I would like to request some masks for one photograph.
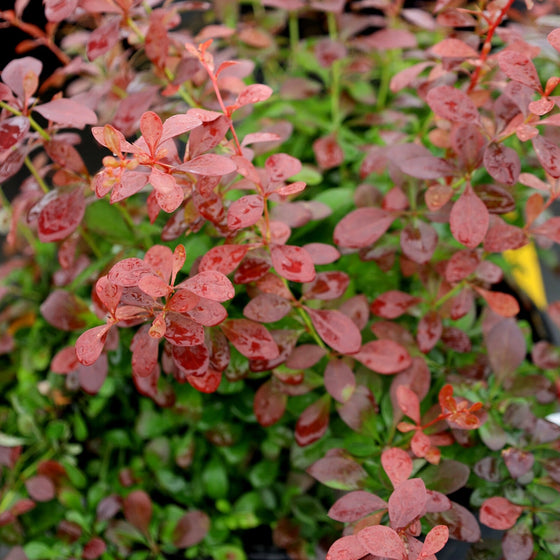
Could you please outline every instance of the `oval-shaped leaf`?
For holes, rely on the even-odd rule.
[[[272,265],[279,275],[288,280],[299,282],[311,282],[315,277],[315,267],[310,255],[302,247],[289,245],[272,245],[271,250]]]
[[[244,196],[232,203],[228,210],[227,219],[228,228],[231,230],[236,230],[252,226],[258,222],[262,216],[264,208],[264,201],[261,195],[254,194]]]
[[[433,88],[427,93],[426,100],[430,107],[435,114],[452,122],[467,123],[477,124],[479,120],[479,113],[473,101],[466,93],[451,86],[446,85],[442,85]]]
[[[383,374],[393,374],[402,371],[411,365],[412,361],[408,351],[401,345],[391,340],[377,340],[369,342],[362,346],[359,352],[353,356],[356,359],[373,371]]]
[[[86,106],[71,99],[60,98],[41,105],[35,106],[34,110],[42,115],[46,119],[52,121],[61,126],[68,126],[82,129],[86,125],[93,125],[97,123],[97,116],[93,110]]]
[[[130,523],[144,534],[148,534],[148,528],[152,515],[152,503],[147,493],[142,490],[135,490],[126,496],[123,502],[123,509],[125,517]]]
[[[352,320],[338,310],[317,310],[306,307],[304,307],[320,337],[331,347],[342,354],[352,354],[358,351],[361,345],[361,334],[358,328]]]
[[[408,556],[407,552],[401,537],[392,528],[381,525],[374,525],[365,528],[358,532],[357,536],[360,542],[366,549],[369,553],[377,557],[384,557],[393,560],[405,560]]]
[[[329,425],[330,397],[325,395],[307,407],[300,415],[296,424],[295,431],[295,439],[297,444],[302,447],[309,445],[322,437],[325,433]]]
[[[336,225],[333,237],[336,244],[342,247],[351,248],[358,248],[367,247],[371,245],[381,237],[388,229],[394,220],[393,216],[387,212],[381,209],[373,207],[362,207],[351,212],[347,215]]]
[[[358,490],[348,493],[337,500],[329,510],[327,515],[332,519],[342,522],[349,523],[356,521],[361,518],[376,511],[382,510],[387,508],[388,504],[376,495],[366,491]]]
[[[183,288],[189,290],[198,296],[219,302],[223,302],[233,298],[235,294],[235,290],[230,280],[223,274],[214,270],[207,270],[201,272],[177,285],[177,288]]]
[[[383,451],[381,455],[381,463],[394,488],[398,487],[403,482],[408,479],[412,472],[413,468],[412,458],[403,450],[399,448],[391,448]]]
[[[491,143],[485,148],[483,159],[483,163],[491,177],[497,181],[509,185],[514,185],[517,181],[519,177],[521,169],[521,165],[519,157],[516,151],[502,144]]]
[[[468,184],[463,193],[453,206],[450,216],[450,226],[453,237],[462,244],[470,248],[476,248],[483,240],[489,227],[489,214],[487,208],[473,190]]]
[[[287,395],[276,389],[272,381],[268,380],[259,387],[255,394],[253,405],[253,409],[256,417],[260,425],[265,427],[273,425],[281,419],[285,411],[287,402]]]
[[[395,530],[405,528],[416,519],[421,517],[425,512],[427,497],[425,485],[422,479],[418,478],[414,478],[403,481],[395,488],[388,501],[388,508],[391,525]]]
[[[522,507],[512,503],[504,497],[500,496],[496,496],[491,498],[486,499],[483,503],[480,510],[480,522],[494,529],[501,530],[506,530],[512,528],[523,511]]]
[[[85,200],[81,190],[77,189],[70,192],[60,194],[48,202],[40,212],[37,223],[39,240],[44,243],[63,240],[77,229],[82,220],[85,213]]]
[[[268,331],[263,325],[247,319],[232,319],[222,323],[220,326],[227,338],[240,353],[250,359],[259,360],[268,360],[276,358],[279,354],[278,346]]]
[[[210,527],[210,519],[203,511],[190,511],[182,516],[177,523],[173,532],[173,544],[178,548],[187,548],[193,546],[201,541],[206,535]]]

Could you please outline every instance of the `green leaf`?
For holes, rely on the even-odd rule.
[[[208,495],[213,499],[225,498],[227,495],[229,487],[227,472],[223,463],[217,456],[213,456],[204,468],[202,475],[202,479],[203,485]]]
[[[264,488],[270,486],[276,479],[278,474],[279,464],[277,461],[262,461],[255,465],[249,472],[249,480],[255,488]]]
[[[134,237],[133,233],[127,225],[117,207],[112,205],[104,199],[101,199],[87,206],[85,213],[85,223],[88,230],[97,234],[111,243],[118,243],[126,245],[131,245],[134,241]]]
[[[25,545],[24,548],[25,553],[29,560],[45,560],[55,558],[58,553],[47,545],[43,543],[37,541],[33,541]]]
[[[21,445],[25,445],[28,441],[24,438],[19,437],[10,435],[0,431],[0,446],[9,447],[16,447]]]

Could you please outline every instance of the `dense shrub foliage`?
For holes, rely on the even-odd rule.
[[[399,0],[269,0],[208,2],[145,0],[44,0],[46,28],[26,23],[28,0],[19,0],[0,20],[29,34],[0,75],[0,183],[17,186],[14,196],[2,195],[6,255],[0,270],[1,429],[0,434],[0,541],[11,547],[8,559],[246,558],[245,530],[271,526],[274,543],[294,558],[430,560],[452,539],[473,543],[473,557],[502,557],[508,560],[551,559],[560,556],[560,430],[545,417],[558,410],[560,353],[507,288],[513,270],[504,255],[525,248],[549,249],[560,240],[560,220],[550,210],[560,193],[559,35],[554,2],[440,0],[412,7]],[[35,55],[37,46],[50,49],[61,63],[50,75]],[[500,542],[481,541],[479,523],[501,531]],[[550,319],[560,326],[560,301],[547,307]],[[456,491],[469,487],[470,501],[458,502]]]

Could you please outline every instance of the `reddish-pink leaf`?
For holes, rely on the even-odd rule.
[[[179,346],[174,346],[172,352],[172,358],[179,371],[178,381],[183,382],[190,376],[201,376],[205,374],[209,366],[209,352],[206,344],[202,344],[187,347]]]
[[[434,554],[443,548],[449,539],[449,530],[447,526],[443,525],[437,525],[430,530],[426,536],[420,554],[419,559],[421,559]]]
[[[186,379],[189,383],[192,386],[200,392],[209,394],[217,391],[222,379],[222,371],[217,371],[210,367],[201,375],[196,375],[188,376]]]
[[[315,277],[315,267],[310,255],[302,247],[289,245],[273,245],[270,250],[271,254],[272,264],[279,275],[291,281],[302,282],[311,282]]]
[[[345,292],[349,284],[350,278],[346,273],[338,271],[328,271],[318,273],[312,282],[303,286],[303,294],[306,299],[330,300],[340,298]]]
[[[131,346],[132,356],[132,371],[134,375],[146,377],[152,374],[158,362],[159,339],[153,337],[149,335],[149,325],[143,325],[134,335]]]
[[[45,301],[41,304],[40,309],[41,313],[47,322],[57,328],[65,331],[69,331],[81,329],[86,325],[86,321],[81,315],[85,314],[88,310],[88,306],[74,294],[61,289],[58,289],[51,292]]]
[[[210,520],[206,513],[198,511],[191,511],[182,516],[177,523],[173,532],[173,544],[178,548],[187,548],[193,546],[201,541],[207,533],[210,527]]]
[[[265,427],[273,425],[281,419],[285,411],[287,402],[287,395],[277,390],[274,383],[269,379],[259,387],[255,394],[253,407],[256,418],[260,425]]]
[[[84,365],[80,365],[78,369],[78,378],[79,384],[83,391],[90,395],[94,395],[97,394],[103,385],[108,373],[108,360],[106,354],[102,354],[93,364],[88,366]]]
[[[502,451],[502,457],[512,478],[518,478],[528,473],[532,468],[534,464],[535,458],[533,454],[513,447],[511,447]]]
[[[523,247],[529,243],[529,238],[522,228],[509,224],[500,219],[494,218],[492,224],[488,231],[484,240],[483,249],[488,252],[502,252],[508,250],[514,250]]]
[[[376,511],[382,510],[387,508],[388,504],[376,495],[366,491],[358,490],[344,495],[335,502],[328,512],[328,516],[332,519],[342,522],[349,523],[356,521],[361,518]]]
[[[176,167],[177,170],[188,172],[200,175],[211,176],[222,176],[236,171],[237,167],[235,163],[228,157],[216,154],[209,153],[198,156]]]
[[[433,64],[430,62],[420,62],[404,69],[392,76],[390,83],[390,89],[394,94],[406,87],[409,87],[422,71]]]
[[[85,331],[77,340],[75,345],[77,358],[80,363],[86,366],[94,364],[101,354],[105,344],[110,325],[102,325]]]
[[[171,290],[170,286],[161,278],[158,276],[150,274],[146,274],[139,279],[138,286],[143,292],[152,297],[155,298],[167,296]]]
[[[541,135],[539,135],[532,139],[532,144],[538,159],[546,172],[554,178],[560,178],[560,149],[557,145]]]
[[[502,144],[491,143],[485,148],[483,159],[483,163],[491,177],[497,181],[509,185],[514,185],[517,181],[519,177],[521,169],[521,165],[519,157],[516,151]]]
[[[35,106],[34,110],[42,115],[46,119],[62,126],[68,126],[81,129],[86,125],[93,125],[97,123],[97,115],[88,107],[71,99],[61,98],[56,99],[44,104]]]
[[[405,560],[408,556],[405,546],[400,536],[392,528],[381,525],[375,525],[366,527],[357,533],[360,542],[369,553],[377,557],[382,557],[393,560]]]
[[[344,160],[344,153],[334,136],[331,135],[317,139],[313,144],[313,150],[319,167],[324,170],[339,166]]]
[[[542,89],[540,82],[535,66],[529,57],[523,52],[512,50],[504,50],[498,54],[498,63],[501,69],[509,78],[530,88],[541,93]]]
[[[2,70],[1,77],[2,81],[22,100],[35,92],[29,92],[24,85],[25,79],[29,74],[33,74],[38,77],[41,73],[43,66],[41,61],[32,57],[24,57],[11,60]]]
[[[511,318],[506,318],[496,323],[486,336],[485,338],[489,361],[495,375],[501,380],[513,376],[517,369],[525,359],[527,350],[526,345],[525,338],[521,329],[515,320]]]
[[[397,387],[396,394],[398,404],[404,415],[408,416],[410,418],[418,425],[420,424],[420,402],[417,394],[407,385],[401,385]]]
[[[248,251],[248,247],[244,245],[234,245],[227,244],[211,248],[202,258],[199,265],[199,271],[215,270],[224,274],[230,274],[239,264]]]
[[[93,537],[86,543],[83,549],[82,554],[82,558],[85,560],[94,560],[100,557],[106,550],[106,543],[101,538],[97,537]]]
[[[363,546],[356,535],[346,535],[336,540],[330,547],[327,554],[326,560],[360,560],[368,554],[367,550]]]
[[[521,523],[507,531],[502,540],[502,550],[505,560],[529,560],[534,557],[534,543],[531,529],[525,524]],[[549,526],[553,533],[558,526],[556,521],[556,526],[552,525]]]
[[[489,224],[489,214],[485,205],[475,193],[470,185],[467,185],[463,193],[453,206],[450,216],[450,226],[453,237],[462,244],[470,248],[475,248],[482,242],[486,234]]]
[[[0,153],[4,153],[19,142],[23,140],[29,130],[29,119],[22,116],[18,116],[9,118],[0,123]]]
[[[235,294],[235,290],[230,280],[223,274],[215,270],[208,270],[200,272],[177,285],[176,288],[182,288],[187,289],[199,296],[218,302],[223,302],[233,298]]]
[[[550,44],[558,51],[560,52],[560,28],[556,28],[547,35],[547,39]]]
[[[25,481],[25,486],[30,497],[37,502],[44,502],[52,500],[55,496],[56,492],[56,488],[51,479],[43,475],[38,475],[30,478]]]
[[[422,221],[415,225],[409,224],[401,231],[400,240],[400,244],[404,254],[413,261],[420,264],[424,264],[430,260],[436,248],[438,241],[438,236],[436,230],[430,225]]]
[[[270,87],[262,84],[251,84],[243,89],[238,96],[235,103],[235,107],[241,107],[250,104],[254,104],[266,100],[272,95],[273,91]]]
[[[388,319],[394,319],[407,312],[408,308],[420,302],[420,299],[405,293],[398,290],[390,290],[377,297],[372,303],[370,308],[372,313],[380,317]]]
[[[369,420],[377,414],[377,406],[373,395],[369,388],[362,385],[357,385],[351,396],[343,405],[338,408],[338,412],[342,420],[353,430],[357,432],[361,432],[365,422]]]
[[[285,363],[286,367],[296,370],[302,370],[311,368],[321,360],[327,353],[325,349],[315,344],[303,344],[294,349],[288,357]]]
[[[451,509],[441,512],[428,514],[427,517],[433,524],[444,524],[448,527],[450,536],[455,539],[471,543],[478,542],[481,536],[479,524],[476,517],[467,509],[454,502],[451,502],[452,506]]]
[[[335,227],[333,238],[336,244],[348,248],[358,248],[367,247],[371,245],[381,237],[388,229],[394,220],[394,216],[379,208],[371,207],[363,207],[355,210],[346,215]]]
[[[421,179],[437,179],[442,177],[451,176],[456,173],[456,168],[444,159],[429,155],[424,156],[408,158],[399,163],[400,170],[409,175]]]
[[[330,454],[325,456],[314,463],[306,469],[307,473],[318,481],[331,488],[346,490],[358,490],[369,476],[358,462],[332,449]]]
[[[294,157],[284,153],[279,153],[268,157],[265,163],[265,169],[268,175],[269,181],[272,183],[282,182],[300,172],[302,166],[300,161]]]
[[[457,352],[463,353],[471,351],[471,341],[468,335],[463,331],[455,327],[444,327],[442,333],[441,339],[444,345]]]
[[[279,348],[267,329],[263,325],[247,319],[232,319],[224,322],[220,325],[222,330],[228,339],[240,353],[250,359],[256,359],[268,360],[273,359],[279,355]]]
[[[401,345],[391,340],[377,340],[369,342],[362,346],[358,353],[352,356],[373,371],[383,374],[393,374],[402,371],[411,365],[411,358],[407,350]]]
[[[478,58],[478,53],[469,45],[463,41],[455,38],[447,38],[435,44],[430,50],[434,54],[443,58]]]
[[[276,294],[270,293],[262,293],[253,298],[245,307],[243,311],[244,316],[254,321],[266,323],[278,321],[290,312],[292,308],[291,302]]]
[[[164,336],[171,344],[179,346],[194,346],[204,343],[204,327],[187,316],[173,312],[168,312],[165,317],[165,329],[160,336]],[[153,326],[150,331],[152,335],[160,334],[159,329],[160,325]]]
[[[118,262],[112,267],[107,276],[109,281],[118,286],[127,287],[132,287],[137,286],[139,281],[143,276],[152,272],[151,268],[142,259],[136,258],[128,258]]]
[[[252,145],[250,144],[265,142],[271,142],[281,140],[281,138],[278,134],[270,132],[256,132],[247,134],[243,139],[242,146]]]
[[[246,195],[235,201],[229,206],[227,217],[227,225],[230,230],[236,230],[252,226],[258,222],[262,216],[264,208],[264,201],[261,195],[253,194],[255,195]]]
[[[340,252],[336,248],[331,245],[320,243],[310,243],[303,246],[303,247],[310,255],[315,265],[330,264],[336,261],[340,256]]]
[[[536,366],[543,369],[555,369],[560,367],[560,350],[554,345],[546,341],[540,341],[533,345],[531,353],[531,359]],[[51,365],[51,370],[53,368],[54,359]]]
[[[192,159],[203,154],[204,154],[219,144],[223,139],[229,128],[229,124],[227,116],[217,113],[215,117],[208,122],[204,122],[201,126],[192,130],[189,136],[188,147],[188,153]],[[187,114],[194,116],[202,121],[205,121],[205,116],[194,112],[191,108]]]
[[[372,49],[379,50],[413,48],[417,46],[417,39],[416,35],[409,31],[404,29],[386,28],[375,32],[362,40],[364,45]]]
[[[438,313],[435,311],[430,311],[419,321],[416,338],[420,351],[427,354],[437,343],[441,336],[443,328],[441,320]]]
[[[443,185],[439,184],[431,185],[425,192],[425,200],[427,205],[430,210],[435,212],[441,208],[453,197],[454,189],[447,185]]]
[[[76,230],[81,222],[85,212],[85,200],[83,194],[79,188],[72,191],[60,194],[51,200],[41,209],[37,223],[39,240],[45,243],[55,241],[59,241],[67,237]]]
[[[309,445],[322,437],[325,433],[329,425],[330,399],[329,395],[324,395],[305,409],[298,418],[295,429],[295,439],[297,444],[302,447]]]
[[[391,525],[395,530],[404,528],[418,518],[422,517],[425,511],[427,496],[425,485],[422,479],[418,478],[414,478],[403,481],[395,488],[388,501],[388,508]]]
[[[353,372],[349,365],[342,360],[333,359],[329,361],[325,369],[324,376],[324,384],[327,391],[334,399],[341,403],[347,402],[354,392],[356,385],[356,380]]]
[[[88,39],[86,52],[88,60],[92,61],[108,52],[114,46],[120,41],[119,30],[121,21],[119,17],[106,20],[106,21],[92,31]]]
[[[353,321],[338,310],[317,310],[306,307],[304,307],[319,335],[328,345],[341,354],[352,354],[358,351],[361,345],[361,333]]]
[[[446,85],[443,85],[432,88],[427,94],[426,99],[430,107],[436,115],[452,122],[467,123],[477,124],[479,120],[479,113],[474,103],[466,93],[451,86]]]
[[[482,505],[480,511],[480,522],[494,529],[501,530],[506,530],[512,528],[523,511],[522,507],[512,503],[504,497],[498,496],[486,499]]]
[[[489,291],[479,287],[473,286],[476,292],[485,299],[489,306],[494,312],[503,317],[514,317],[519,313],[520,309],[519,304],[515,298],[509,294],[498,292]]]
[[[44,0],[45,12],[45,16],[49,22],[61,22],[73,14],[78,5],[78,0]]]
[[[123,503],[123,509],[125,517],[130,523],[144,534],[148,534],[148,528],[152,515],[152,503],[147,493],[142,490],[135,490],[126,496]]]
[[[408,454],[403,450],[399,448],[389,448],[391,449],[384,450],[381,455],[381,463],[394,488],[395,488],[403,482],[408,479],[413,469],[413,465],[412,460]]]

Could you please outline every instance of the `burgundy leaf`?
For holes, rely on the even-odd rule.
[[[555,178],[560,178],[560,149],[557,145],[541,135],[539,135],[532,139],[532,144],[538,159],[546,172],[551,176]]]
[[[330,136],[319,138],[313,144],[313,150],[319,167],[324,170],[339,166],[344,160],[344,153],[334,136],[330,135]]]
[[[326,354],[326,350],[315,344],[304,344],[293,349],[293,350],[285,363],[286,367],[296,370],[309,369],[319,362]]]
[[[463,92],[451,86],[443,85],[431,89],[428,93],[426,99],[430,107],[436,115],[452,122],[477,124],[479,120],[479,113],[473,101]]]
[[[334,232],[334,240],[337,245],[348,248],[358,248],[367,247],[371,245],[381,237],[388,229],[394,220],[394,216],[381,209],[372,207],[363,207],[355,210],[346,215],[336,226]]]
[[[329,425],[330,397],[325,395],[307,407],[300,415],[296,424],[295,431],[295,439],[297,444],[302,447],[309,445],[322,437],[325,433]]]
[[[444,494],[450,494],[460,489],[466,484],[470,474],[470,469],[466,464],[453,460],[443,460],[437,465],[433,465],[427,468],[423,473],[423,480],[428,487]]]
[[[400,240],[400,244],[404,254],[413,261],[420,264],[424,264],[430,260],[436,248],[438,241],[438,236],[436,230],[430,225],[422,221],[417,223],[417,225],[409,224],[401,231]]]
[[[291,281],[302,282],[311,282],[315,277],[315,267],[310,255],[302,247],[289,245],[272,245],[271,250],[272,265],[279,275]]]
[[[34,74],[37,78],[41,73],[43,66],[41,61],[32,57],[24,57],[10,60],[1,73],[1,79],[22,101],[26,96],[28,97],[34,93],[25,89],[24,82],[27,75]]]
[[[141,259],[137,258],[128,258],[116,263],[110,270],[107,276],[109,281],[118,286],[127,287],[132,287],[137,286],[139,281],[144,275],[152,273],[152,271],[148,264]]]
[[[199,296],[218,302],[223,302],[233,298],[235,294],[235,290],[230,280],[223,274],[215,270],[206,270],[180,283],[176,288],[184,288],[189,290]]]
[[[444,159],[429,155],[426,156],[414,157],[407,159],[400,163],[399,168],[406,174],[421,179],[438,179],[442,177],[450,176],[454,175],[456,171],[454,167]]]
[[[418,395],[407,385],[399,385],[396,390],[396,394],[398,405],[404,415],[410,417],[418,426],[420,423],[420,403]]]
[[[373,371],[383,374],[392,374],[397,373],[405,369],[411,365],[411,358],[407,350],[401,345],[391,340],[377,340],[369,342],[362,346],[358,353],[352,356]]]
[[[188,172],[200,175],[211,176],[222,176],[234,172],[237,168],[235,164],[230,158],[221,155],[208,153],[200,155],[176,167],[177,170]]]
[[[533,454],[513,447],[511,447],[502,451],[502,456],[509,472],[512,478],[518,478],[523,476],[531,470],[534,464],[535,458]]]
[[[30,497],[37,502],[44,502],[52,500],[55,496],[56,492],[56,488],[51,479],[43,475],[38,475],[30,478],[25,481],[25,486]]]
[[[398,290],[390,290],[377,297],[371,304],[371,312],[376,315],[388,319],[394,319],[407,312],[408,308],[420,302],[420,299],[405,293]]]
[[[190,385],[200,392],[209,394],[217,391],[222,379],[222,371],[217,371],[209,367],[202,375],[191,375],[186,378]]]
[[[452,147],[466,169],[471,170],[476,169],[479,165],[483,156],[483,152],[486,142],[484,137],[477,126],[467,123],[459,123],[452,128],[450,140]]]
[[[88,306],[74,294],[61,289],[58,289],[51,292],[45,301],[41,304],[40,309],[41,313],[47,322],[59,329],[66,331],[78,330],[86,326],[86,320],[80,316],[88,312]]]
[[[301,162],[296,158],[287,154],[281,153],[280,153],[269,156],[265,163],[265,168],[267,172],[270,182],[275,183],[281,182],[295,175],[301,171]]]
[[[494,529],[501,530],[506,530],[512,528],[523,511],[523,508],[512,503],[504,497],[496,496],[485,500],[480,509],[480,522]]]
[[[120,17],[116,17],[106,21],[102,24],[93,30],[88,39],[86,52],[88,60],[92,61],[106,53],[114,47],[119,41]]]
[[[85,331],[77,340],[75,345],[77,358],[82,365],[89,366],[94,364],[101,354],[105,344],[110,325],[102,325]]]
[[[174,346],[172,352],[173,361],[181,374],[178,380],[184,382],[188,376],[201,376],[205,374],[209,366],[209,352],[205,344],[201,344],[187,347],[183,346]]]
[[[173,532],[173,544],[178,548],[187,548],[193,546],[201,541],[207,533],[210,527],[210,519],[203,511],[189,511],[181,517],[177,523]]]
[[[502,540],[502,550],[505,560],[529,560],[533,558],[534,548],[534,543],[531,531],[527,525],[520,523],[515,526],[511,529],[507,531]],[[554,531],[554,525],[549,525],[550,529]]]
[[[366,491],[357,490],[348,493],[338,499],[328,511],[328,515],[331,519],[342,522],[349,523],[356,521],[367,515],[376,511],[382,510],[387,508],[388,504],[376,495]]]
[[[514,185],[517,181],[519,177],[521,169],[521,165],[519,157],[516,151],[504,145],[495,143],[490,143],[486,148],[484,152],[483,163],[491,177],[500,182],[509,185]]]
[[[485,238],[483,246],[484,250],[488,252],[502,252],[508,250],[514,250],[523,247],[529,243],[529,238],[522,228],[509,224],[500,219],[494,218]]]
[[[357,533],[357,535],[360,542],[370,554],[378,557],[382,557],[394,560],[405,560],[408,556],[406,549],[403,542],[397,532],[391,528],[381,525],[374,525],[366,527]]]
[[[335,359],[329,361],[325,369],[324,376],[324,384],[327,391],[334,399],[341,403],[347,402],[354,392],[356,385],[356,380],[354,374],[349,366],[344,361]]]
[[[227,338],[240,353],[250,359],[261,359],[266,360],[273,359],[279,355],[279,348],[267,329],[259,323],[246,319],[232,319],[222,323],[220,326]]]
[[[540,82],[535,66],[529,57],[522,52],[511,50],[504,50],[498,54],[498,63],[501,69],[509,78],[526,86],[538,92],[542,92],[542,88]]]
[[[59,98],[44,104],[35,106],[34,110],[41,114],[46,119],[52,121],[62,126],[69,126],[82,129],[85,125],[93,125],[97,123],[97,115],[88,107],[71,99]]]
[[[88,366],[81,364],[78,369],[78,378],[79,384],[83,391],[90,395],[94,395],[97,394],[103,385],[108,373],[108,360],[106,354],[102,354],[94,363]]]
[[[97,505],[96,510],[96,521],[102,521],[112,519],[121,508],[121,498],[115,494],[112,494],[102,499]]]
[[[132,356],[132,370],[133,374],[143,377],[149,376],[153,371],[157,365],[158,359],[159,339],[154,338],[149,335],[149,325],[144,325],[134,335],[131,346]]]
[[[123,503],[123,509],[125,517],[130,523],[144,534],[148,534],[148,528],[152,515],[152,503],[147,493],[142,490],[135,490],[126,496]]]
[[[287,400],[287,395],[276,389],[274,384],[270,379],[259,387],[255,394],[253,407],[256,418],[260,425],[265,427],[273,425],[281,419],[285,411]]]
[[[238,96],[235,103],[235,107],[241,107],[250,104],[254,104],[266,100],[272,95],[273,91],[270,87],[263,84],[251,84],[243,89]]]
[[[408,479],[413,470],[413,465],[412,460],[408,454],[403,450],[399,448],[390,448],[383,451],[381,455],[381,462],[384,470],[395,488]]]
[[[470,185],[467,185],[463,193],[453,206],[450,216],[450,227],[454,238],[464,245],[470,248],[475,248],[482,242],[486,234],[489,224],[489,214],[485,205],[475,193]]]
[[[414,80],[427,68],[433,64],[430,62],[421,62],[408,67],[393,75],[390,82],[390,90],[395,93],[411,85]]]
[[[170,312],[165,315],[165,329],[162,334],[171,344],[179,346],[193,346],[203,344],[204,340],[204,327],[187,316],[178,313]],[[154,324],[149,331],[153,335],[160,334],[158,331],[154,332]]]
[[[303,294],[306,299],[330,300],[340,298],[345,292],[350,282],[350,278],[346,273],[338,271],[328,271],[318,273],[312,282],[303,286]]]
[[[70,192],[60,194],[51,200],[44,206],[40,212],[37,224],[38,229],[39,241],[46,243],[64,239],[77,229],[83,218],[85,211],[85,200],[81,190],[77,189]]]
[[[97,537],[93,537],[85,544],[82,553],[82,558],[85,560],[94,560],[100,557],[106,550],[106,543],[101,538]]]
[[[361,333],[353,321],[338,310],[316,310],[308,307],[304,307],[320,337],[330,346],[339,353],[344,354],[352,354],[358,351],[361,345]]]
[[[450,58],[478,58],[478,53],[469,45],[463,41],[455,38],[447,38],[435,44],[430,50],[434,54],[441,57]]]
[[[239,264],[248,251],[248,247],[243,245],[226,244],[211,248],[202,258],[199,265],[199,271],[215,270],[224,274],[230,274]]]
[[[494,326],[486,336],[486,344],[489,361],[496,376],[502,380],[512,376],[524,360],[526,356],[526,344],[524,335],[517,323],[514,319],[508,318],[500,321]]]
[[[403,481],[395,488],[388,501],[388,508],[391,525],[395,530],[403,528],[407,526],[425,513],[427,498],[426,489],[423,480],[419,478],[414,478]]]
[[[323,484],[331,488],[346,490],[355,490],[359,489],[368,477],[367,473],[358,462],[348,457],[333,453],[320,459],[307,468],[307,473],[314,478]]]
[[[435,311],[430,311],[423,317],[421,319],[418,325],[417,335],[416,338],[420,351],[427,354],[438,342],[442,334],[443,326],[439,314]]]
[[[252,226],[258,222],[262,216],[264,208],[264,201],[261,195],[254,194],[244,196],[232,203],[228,210],[227,219],[228,228],[231,230],[236,230]]]
[[[9,118],[0,123],[0,154],[5,152],[23,140],[29,130],[29,119],[22,116],[17,116],[15,117]]]
[[[278,321],[290,312],[292,308],[291,303],[287,300],[279,295],[267,293],[263,293],[258,295],[249,302],[245,307],[243,311],[244,316],[254,321],[266,323]]]

